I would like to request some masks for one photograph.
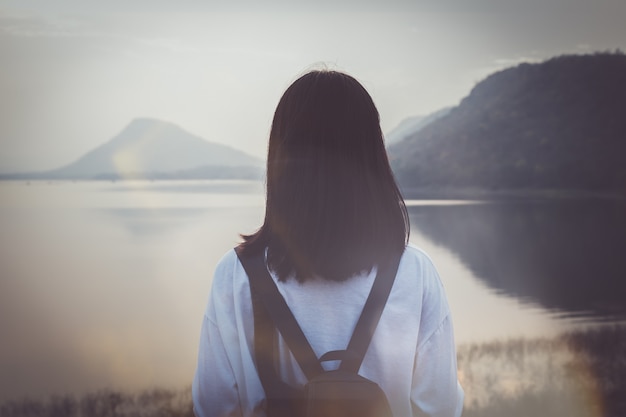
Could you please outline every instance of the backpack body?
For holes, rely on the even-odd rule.
[[[392,417],[391,410],[386,396],[381,388],[376,383],[353,372],[338,370],[324,372],[306,383],[304,396],[305,400],[303,417],[346,417],[350,416],[367,417]]]
[[[384,392],[378,384],[358,374],[362,361],[390,292],[398,268],[399,258],[391,261],[379,269],[371,290],[346,350],[328,352],[318,359],[267,270],[263,254],[249,257],[243,256],[237,251],[240,260],[249,278],[254,315],[255,355],[257,370],[266,395],[266,411],[268,417],[392,417],[391,408]],[[308,380],[302,390],[283,382],[276,371],[274,360],[276,330],[280,333]],[[320,364],[329,360],[341,360],[339,369],[327,371]]]

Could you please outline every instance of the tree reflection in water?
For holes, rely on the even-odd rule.
[[[436,206],[417,206],[409,208],[412,225],[430,239],[454,252],[473,273],[490,287],[522,300],[534,301],[546,308],[567,315],[581,315],[610,320],[626,318],[626,257],[623,252],[626,248],[626,201],[556,200],[490,202],[483,204]]]

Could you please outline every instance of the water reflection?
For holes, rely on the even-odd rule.
[[[107,191],[112,192],[137,192],[137,190],[164,193],[178,193],[225,194],[229,195],[236,194],[254,194],[258,195],[264,193],[264,187],[263,183],[259,181],[241,180],[213,180],[203,181],[199,180],[197,181],[163,181],[153,182],[139,181],[133,182],[131,181],[107,187]]]
[[[519,299],[537,302],[548,309],[560,311],[565,315],[593,316],[597,318],[626,318],[626,258],[622,253],[626,245],[626,201],[534,201],[438,206],[415,206],[409,208],[411,223],[424,235],[455,253],[472,272],[489,286]]]
[[[94,215],[99,215],[99,219],[106,222],[111,222],[121,227],[133,236],[141,237],[146,236],[146,237],[170,233],[182,228],[197,224],[201,221],[203,217],[211,215],[217,216],[224,215],[215,209],[203,208],[171,208],[157,209],[115,208],[113,209],[106,209],[96,210]]]

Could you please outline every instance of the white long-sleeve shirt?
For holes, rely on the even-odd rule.
[[[464,394],[457,378],[456,355],[451,317],[443,286],[430,257],[410,244],[403,254],[390,295],[361,366],[359,374],[379,384],[386,394],[395,417],[423,416],[457,417],[461,414]],[[192,387],[194,411],[198,417],[247,416],[264,416],[263,406],[264,392],[254,364],[254,323],[248,278],[235,252],[231,249],[217,265],[201,331],[197,369]],[[315,279],[300,283],[293,279],[281,282],[272,274],[277,286],[318,357],[327,352],[346,348],[376,275],[376,268],[371,272],[342,282]],[[278,347],[281,377],[284,381],[294,385],[304,385],[307,379],[280,337]],[[324,362],[325,369],[337,368],[337,362]]]

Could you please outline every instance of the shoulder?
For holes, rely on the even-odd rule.
[[[426,288],[441,285],[439,275],[433,261],[427,253],[413,244],[408,244],[405,249],[400,262],[398,273],[402,275],[407,275],[412,276],[419,281]]]
[[[209,306],[213,306],[214,312],[208,316],[215,315],[221,311],[232,312],[241,297],[249,296],[249,289],[246,275],[234,249],[231,249],[223,255],[216,265],[211,286]]]
[[[432,259],[428,254],[414,245],[408,244],[401,259],[399,267],[398,274],[396,278],[400,283],[398,290],[401,292],[409,292],[415,289],[419,295],[420,299],[422,320],[427,322],[436,328],[449,315],[449,308],[444,288],[438,272]]]
[[[236,272],[237,266],[239,262],[237,255],[234,249],[231,249],[223,255],[216,265],[215,272],[214,282],[218,277],[227,276],[232,276]]]
[[[432,259],[422,250],[410,243],[406,247],[399,264],[393,290],[399,298],[406,297],[414,299],[414,303],[421,303],[423,306],[425,302],[435,300],[443,295],[443,287],[437,270]]]
[[[239,261],[235,251],[232,249],[223,255],[216,265],[213,278],[212,287],[212,292],[218,292],[222,293],[232,291],[233,281],[237,276]]]
[[[434,268],[434,263],[428,254],[424,251],[415,245],[410,242],[406,247],[404,253],[402,257],[402,262],[410,262],[419,264],[422,267],[430,268]]]

